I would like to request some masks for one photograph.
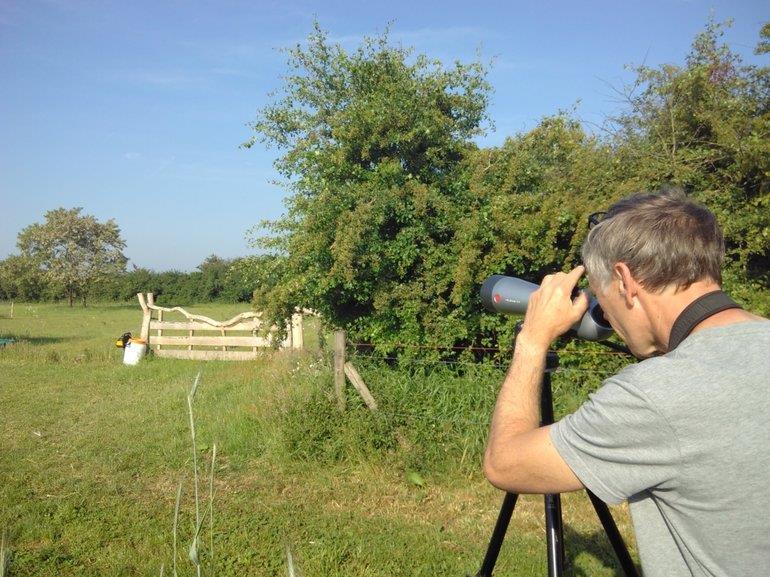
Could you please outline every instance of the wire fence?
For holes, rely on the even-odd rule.
[[[513,354],[515,347],[456,346],[447,346],[406,343],[392,343],[380,344],[369,342],[346,341],[346,354],[352,358],[363,359],[370,362],[402,366],[429,367],[429,366],[462,367],[477,367],[481,365],[500,370],[506,370],[511,362],[504,362],[501,358]],[[581,353],[572,349],[560,348],[549,351],[558,355],[569,355],[573,362],[576,355],[584,355],[587,359],[600,358],[611,359],[619,361],[627,359],[631,362],[632,358],[629,353],[618,350],[592,350]],[[567,366],[560,366],[552,372],[559,374],[572,374],[595,375],[602,377],[607,377],[617,372],[617,367],[602,369]],[[455,354],[468,353],[489,355],[480,359],[420,357],[419,353],[428,352],[450,353]],[[418,354],[402,355],[396,356],[393,351],[399,349]],[[378,349],[388,351],[384,353],[377,353]]]
[[[399,342],[379,344],[368,342],[363,342],[347,341],[347,346],[359,349],[403,349],[441,351],[461,352],[502,353],[513,353],[514,347],[498,347],[464,346],[466,345],[453,346],[423,345]],[[591,355],[608,356],[621,356],[628,357],[629,353],[617,350],[606,351],[600,350],[593,350],[587,353]],[[567,352],[567,349],[554,349],[550,352]],[[569,351],[571,354],[575,351]]]

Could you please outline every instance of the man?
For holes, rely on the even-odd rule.
[[[556,493],[588,488],[610,505],[629,500],[642,567],[647,577],[766,575],[770,569],[770,415],[770,323],[739,308],[728,308],[692,321],[688,336],[681,331],[689,316],[681,314],[724,294],[719,292],[724,242],[714,214],[678,193],[634,195],[615,204],[589,233],[582,252],[589,283],[612,327],[641,361],[612,377],[576,412],[550,427],[538,427],[541,378],[549,345],[582,317],[589,303],[586,294],[569,298],[585,267],[546,277],[530,299],[513,360],[494,409],[483,472],[493,485],[512,493]]]

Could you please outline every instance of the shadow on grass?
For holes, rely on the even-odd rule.
[[[70,336],[58,337],[46,336],[32,337],[24,335],[18,335],[10,333],[11,334],[0,334],[0,339],[12,339],[13,341],[12,345],[24,344],[25,343],[31,345],[40,345],[55,344],[74,340],[78,337]]]
[[[593,573],[589,570],[575,566],[574,561],[580,554],[586,554],[591,556],[606,568],[614,570],[613,577],[626,577],[625,573],[621,567],[608,538],[601,526],[591,533],[581,533],[575,530],[567,524],[564,524],[564,532],[565,554],[571,570],[566,573],[575,577],[592,577]]]
[[[85,308],[98,309],[121,310],[138,310],[141,314],[141,308],[135,297],[132,301],[120,302],[101,302],[91,303]],[[159,305],[163,307],[167,305]]]

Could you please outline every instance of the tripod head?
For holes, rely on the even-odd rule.
[[[492,275],[483,282],[480,292],[480,296],[483,304],[488,311],[506,314],[525,314],[530,295],[539,288],[539,285],[514,277],[499,275]],[[588,309],[580,321],[573,326],[570,332],[579,338],[592,341],[601,341],[609,338],[614,331],[605,318],[602,310],[597,300],[591,296]]]

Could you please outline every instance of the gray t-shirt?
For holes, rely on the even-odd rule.
[[[587,488],[611,505],[628,499],[642,565],[646,577],[713,576],[766,576],[770,570],[770,354],[770,322],[758,321],[705,329],[692,334],[673,352],[629,366],[608,380],[579,410],[552,426],[550,438],[561,456]]]

